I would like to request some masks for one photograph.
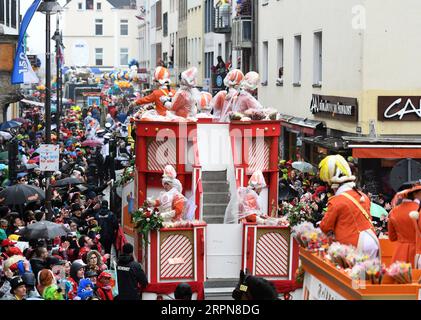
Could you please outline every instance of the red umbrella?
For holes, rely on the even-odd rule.
[[[95,147],[99,146],[103,144],[100,140],[88,140],[84,141],[81,145],[84,147]]]

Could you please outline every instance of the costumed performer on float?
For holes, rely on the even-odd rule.
[[[262,172],[260,171],[255,171],[249,181],[249,185],[246,187],[239,187],[237,194],[237,199],[232,197],[226,211],[224,223],[228,224],[233,223],[238,223],[244,219],[248,222],[252,223],[256,223],[261,225],[266,224],[270,220],[269,217],[263,214],[261,206],[259,202],[259,196],[264,188],[267,186]]]
[[[164,170],[162,178],[162,184],[165,191],[160,193],[159,199],[153,200],[148,199],[148,205],[159,208],[159,212],[164,221],[164,226],[182,220],[185,210],[187,200],[181,192],[182,188],[180,181],[176,178],[177,174],[173,166],[167,165]]]
[[[244,79],[241,83],[239,92],[238,97],[235,102],[232,109],[233,112],[238,112],[244,114],[249,110],[263,110],[263,107],[257,99],[252,95],[257,89],[260,81],[260,77],[257,72],[251,71],[245,75]]]
[[[200,93],[200,99],[198,108],[198,112],[197,117],[204,118],[212,118],[211,111],[212,113],[212,107],[211,109],[210,104],[212,100],[212,95],[208,92],[203,91],[201,92]]]
[[[389,240],[397,243],[392,259],[392,263],[398,261],[403,261],[409,263],[411,263],[413,268],[419,269],[421,266],[419,259],[420,257],[417,253],[417,244],[421,245],[419,238],[419,230],[421,227],[419,217],[419,212],[421,208],[421,185],[417,185],[409,189],[400,192],[394,197],[402,202],[400,204],[393,208],[389,215],[388,228],[388,232]]]
[[[177,92],[172,102],[172,106],[169,109],[173,115],[183,118],[195,118],[197,113],[197,106],[200,100],[200,91],[196,88],[197,80],[197,75],[198,71],[196,67],[193,67],[181,73],[180,89]]]
[[[340,243],[354,246],[360,251],[368,255],[372,258],[381,257],[380,250],[380,245],[373,226],[370,211],[371,202],[367,195],[358,190],[355,183],[356,177],[352,175],[350,167],[346,160],[340,155],[331,155],[322,160],[319,166],[321,180],[329,184],[335,193],[335,195],[329,199],[327,211],[324,216],[320,224],[320,228],[325,234],[329,235],[333,234],[336,240]]]
[[[171,101],[175,94],[174,90],[170,88],[171,83],[169,70],[163,67],[156,67],[154,75],[154,80],[157,84],[157,89],[153,90],[151,94],[145,97],[137,99],[134,103],[138,105],[143,105],[153,103],[155,104],[156,110],[159,115],[164,116],[166,115],[168,109],[171,105]]]
[[[244,78],[244,74],[239,69],[235,69],[230,71],[227,75],[224,80],[224,84],[228,89],[219,91],[212,100],[210,106],[212,107],[214,116],[215,119],[220,122],[229,122],[229,113],[232,111],[232,107],[235,103],[239,93],[239,87]]]

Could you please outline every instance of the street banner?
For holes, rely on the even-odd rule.
[[[40,146],[37,150],[39,152],[40,158],[40,170],[43,171],[59,171],[59,145],[47,145],[45,144]]]
[[[38,83],[39,80],[32,68],[31,64],[25,52],[25,47],[24,40],[27,29],[31,21],[33,16],[37,9],[41,1],[42,0],[34,0],[34,1],[25,14],[21,24],[18,42],[15,56],[11,82],[13,84],[23,84]]]

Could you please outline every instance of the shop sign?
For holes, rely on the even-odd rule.
[[[306,273],[305,277],[304,286],[304,290],[306,293],[306,300],[346,300],[345,298],[326,285],[315,277],[308,273]]]
[[[421,120],[421,96],[378,96],[378,121],[417,121]]]
[[[315,116],[334,119],[356,122],[358,121],[358,99],[356,98],[343,97],[331,96],[319,95],[313,94],[311,103],[310,110]]]

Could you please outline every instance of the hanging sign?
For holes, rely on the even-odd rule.
[[[343,97],[331,96],[319,95],[313,94],[311,103],[310,110],[315,116],[333,119],[349,121],[358,122],[358,99],[356,98]]]
[[[378,96],[378,121],[421,121],[421,96]]]

